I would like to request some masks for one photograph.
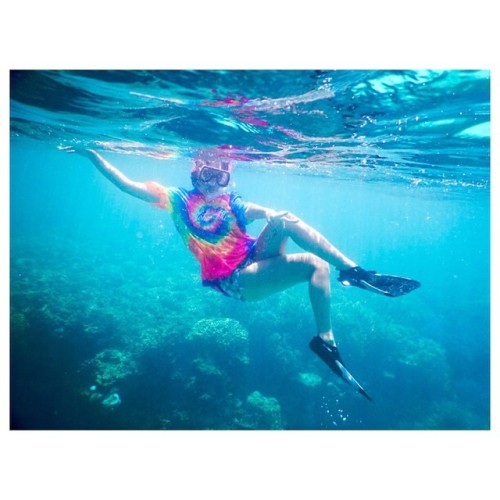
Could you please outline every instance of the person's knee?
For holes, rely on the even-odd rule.
[[[289,230],[295,228],[298,224],[302,222],[300,218],[298,218],[295,214],[291,212],[287,212],[286,216],[282,219],[284,223],[285,230]]]
[[[281,230],[283,227],[283,223],[282,219],[278,218],[274,218],[270,220],[269,220],[267,224],[269,228],[273,229],[274,231]]]
[[[315,269],[315,273],[321,276],[322,279],[329,282],[330,278],[330,265],[324,260],[314,255],[315,259],[314,258],[315,262],[314,261]]]
[[[316,256],[311,254],[311,263],[314,269],[311,275],[310,282],[311,291],[315,291],[316,294],[321,293],[325,297],[329,297],[331,292],[330,277],[330,268],[329,264],[325,261]]]
[[[274,230],[282,232],[288,237],[293,231],[301,220],[292,213],[288,211],[285,216],[281,217],[277,217],[271,220],[269,224]]]
[[[329,281],[330,277],[330,265],[326,261],[315,255],[311,253],[306,253],[305,257],[312,270],[312,274],[318,279],[325,280]]]

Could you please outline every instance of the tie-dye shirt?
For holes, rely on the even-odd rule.
[[[159,197],[159,202],[153,204],[158,207],[164,209],[172,215],[174,223],[184,242],[199,262],[201,266],[201,272],[203,285],[218,288],[221,279],[227,278],[249,255],[255,244],[256,238],[249,235],[246,231],[247,220],[245,216],[246,205],[238,194],[234,193],[223,194],[208,202],[199,191],[172,187],[165,187],[155,182],[146,182],[149,191]]]

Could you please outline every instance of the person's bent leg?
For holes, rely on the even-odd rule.
[[[245,300],[256,300],[284,290],[302,282],[308,282],[310,299],[316,323],[317,333],[326,341],[335,344],[332,330],[330,312],[330,284],[329,267],[327,263],[311,253],[302,253],[277,256],[256,262],[240,271],[239,279],[242,295]]]
[[[341,271],[356,267],[356,263],[346,256],[335,247],[321,234],[318,231],[291,214],[286,218],[295,219],[295,221],[283,219],[276,219],[270,222],[264,229],[258,239],[256,247],[256,254],[257,258],[266,258],[283,253],[286,240],[289,236],[298,245],[303,249],[319,257],[335,267],[337,270]]]

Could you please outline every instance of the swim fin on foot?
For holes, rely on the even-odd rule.
[[[340,271],[338,281],[345,286],[355,286],[390,297],[395,297],[404,295],[414,290],[420,286],[420,282],[412,279],[398,276],[380,274],[374,271],[367,271],[359,266],[343,271]]]
[[[309,344],[310,349],[323,361],[327,364],[327,365],[335,374],[354,387],[355,390],[371,401],[373,400],[345,367],[339,353],[337,348],[326,342],[318,336],[314,336],[311,340]]]

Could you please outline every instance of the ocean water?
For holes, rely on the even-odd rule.
[[[165,429],[475,430],[490,428],[490,76],[488,71],[15,71],[11,72],[10,259],[10,424],[12,429]],[[323,233],[337,247],[365,268],[417,278],[423,285],[411,294],[393,299],[341,286],[332,272],[332,319],[339,348],[345,363],[375,401],[367,401],[329,371],[307,346],[315,330],[305,284],[255,303],[237,302],[201,286],[197,263],[181,242],[167,214],[117,190],[85,158],[60,150],[69,145],[93,147],[131,178],[188,187],[192,155],[204,147],[224,146],[235,157],[234,187],[246,200],[281,210],[290,210]],[[248,229],[256,236],[264,225],[256,220]]]

